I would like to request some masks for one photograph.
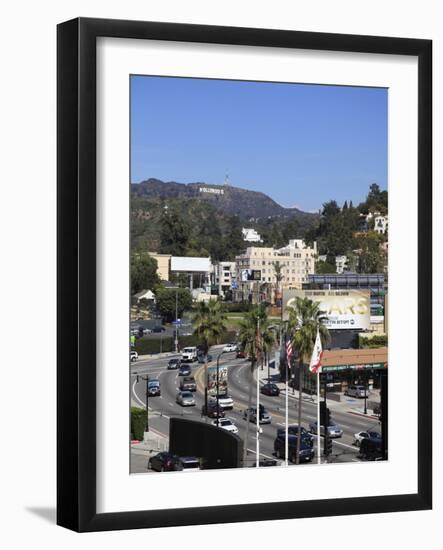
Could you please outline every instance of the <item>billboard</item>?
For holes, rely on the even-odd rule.
[[[179,257],[171,256],[171,271],[186,272],[205,272],[205,273],[210,271],[210,259],[207,257]]]
[[[260,281],[261,279],[261,271],[259,270],[244,269],[242,270],[241,271],[241,280],[242,282],[255,281]]]
[[[208,389],[208,395],[216,396],[217,392],[217,366],[211,366],[207,368],[207,373],[208,381],[207,385]],[[227,389],[228,371],[227,366],[219,366],[219,376],[218,374],[219,382],[219,395],[222,396],[227,394]]]
[[[324,312],[325,319],[324,324],[329,330],[346,329],[358,329],[365,330],[370,329],[370,290],[343,289],[343,290],[283,290],[284,319],[288,318],[287,308],[294,307],[297,297],[303,298],[307,298],[320,303],[320,310]]]

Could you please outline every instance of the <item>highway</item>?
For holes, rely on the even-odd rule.
[[[197,363],[191,364],[192,374],[196,378],[198,389],[195,393],[196,407],[183,407],[175,402],[179,386],[180,378],[177,370],[167,370],[167,364],[170,358],[178,355],[171,355],[167,357],[140,360],[131,364],[131,395],[133,405],[145,408],[146,383],[142,376],[159,379],[161,384],[161,396],[149,397],[149,423],[150,429],[167,437],[169,432],[169,418],[174,417],[186,417],[207,423],[213,420],[201,415],[201,409],[204,402],[204,366]],[[222,354],[219,365],[228,367],[228,391],[234,402],[234,410],[226,411],[226,415],[239,429],[238,435],[244,440],[246,433],[246,421],[242,416],[247,407],[250,370],[250,361],[243,359],[236,359],[236,353]],[[327,462],[342,462],[357,461],[358,449],[352,445],[354,440],[353,433],[370,428],[380,429],[377,419],[363,417],[352,414],[344,402],[343,406],[335,406],[331,416],[344,431],[343,438],[333,439],[333,452]],[[263,431],[260,435],[260,458],[274,458],[274,441],[277,428],[284,428],[285,412],[285,395],[282,391],[278,397],[271,397],[260,394],[260,401],[272,416],[271,424],[261,426]],[[302,425],[308,429],[310,422],[316,420],[317,408],[316,403],[306,396],[303,400],[302,409]],[[256,436],[256,423],[250,423],[248,453],[248,461],[251,465],[255,462]],[[289,424],[297,424],[298,393],[293,394],[290,388],[289,399]],[[256,383],[254,378],[252,405],[256,406]],[[215,349],[210,352],[214,358],[221,351]],[[216,365],[214,360],[210,365]],[[137,373],[140,379],[137,383]]]

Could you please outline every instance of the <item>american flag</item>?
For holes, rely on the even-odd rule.
[[[289,339],[286,343],[286,353],[288,365],[292,364],[291,363],[291,359],[293,354],[293,348],[291,340]]]

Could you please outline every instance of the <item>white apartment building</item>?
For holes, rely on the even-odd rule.
[[[226,291],[230,290],[236,286],[236,262],[223,261],[212,265],[213,284],[218,287],[218,295],[222,297],[225,295]]]
[[[260,234],[258,234],[256,230],[252,228],[242,228],[242,230],[243,240],[247,242],[262,242],[262,240]]]
[[[247,247],[245,253],[236,257],[236,264],[237,274],[245,270],[260,271],[260,279],[256,281],[255,285],[267,283],[275,287],[277,282],[274,264],[278,262],[281,267],[281,271],[282,279],[281,284],[283,288],[290,288],[301,289],[302,283],[308,281],[308,275],[315,273],[315,262],[317,254],[317,246],[315,242],[313,247],[307,247],[302,239],[294,239],[289,241],[288,245],[280,249],[257,247]],[[256,292],[253,281],[243,282],[239,277],[238,284],[239,290],[242,294],[244,298],[252,292]]]

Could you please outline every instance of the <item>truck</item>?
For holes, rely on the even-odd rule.
[[[195,347],[184,347],[182,351],[181,356],[181,360],[183,363],[186,362],[193,362],[197,361],[197,348]]]

